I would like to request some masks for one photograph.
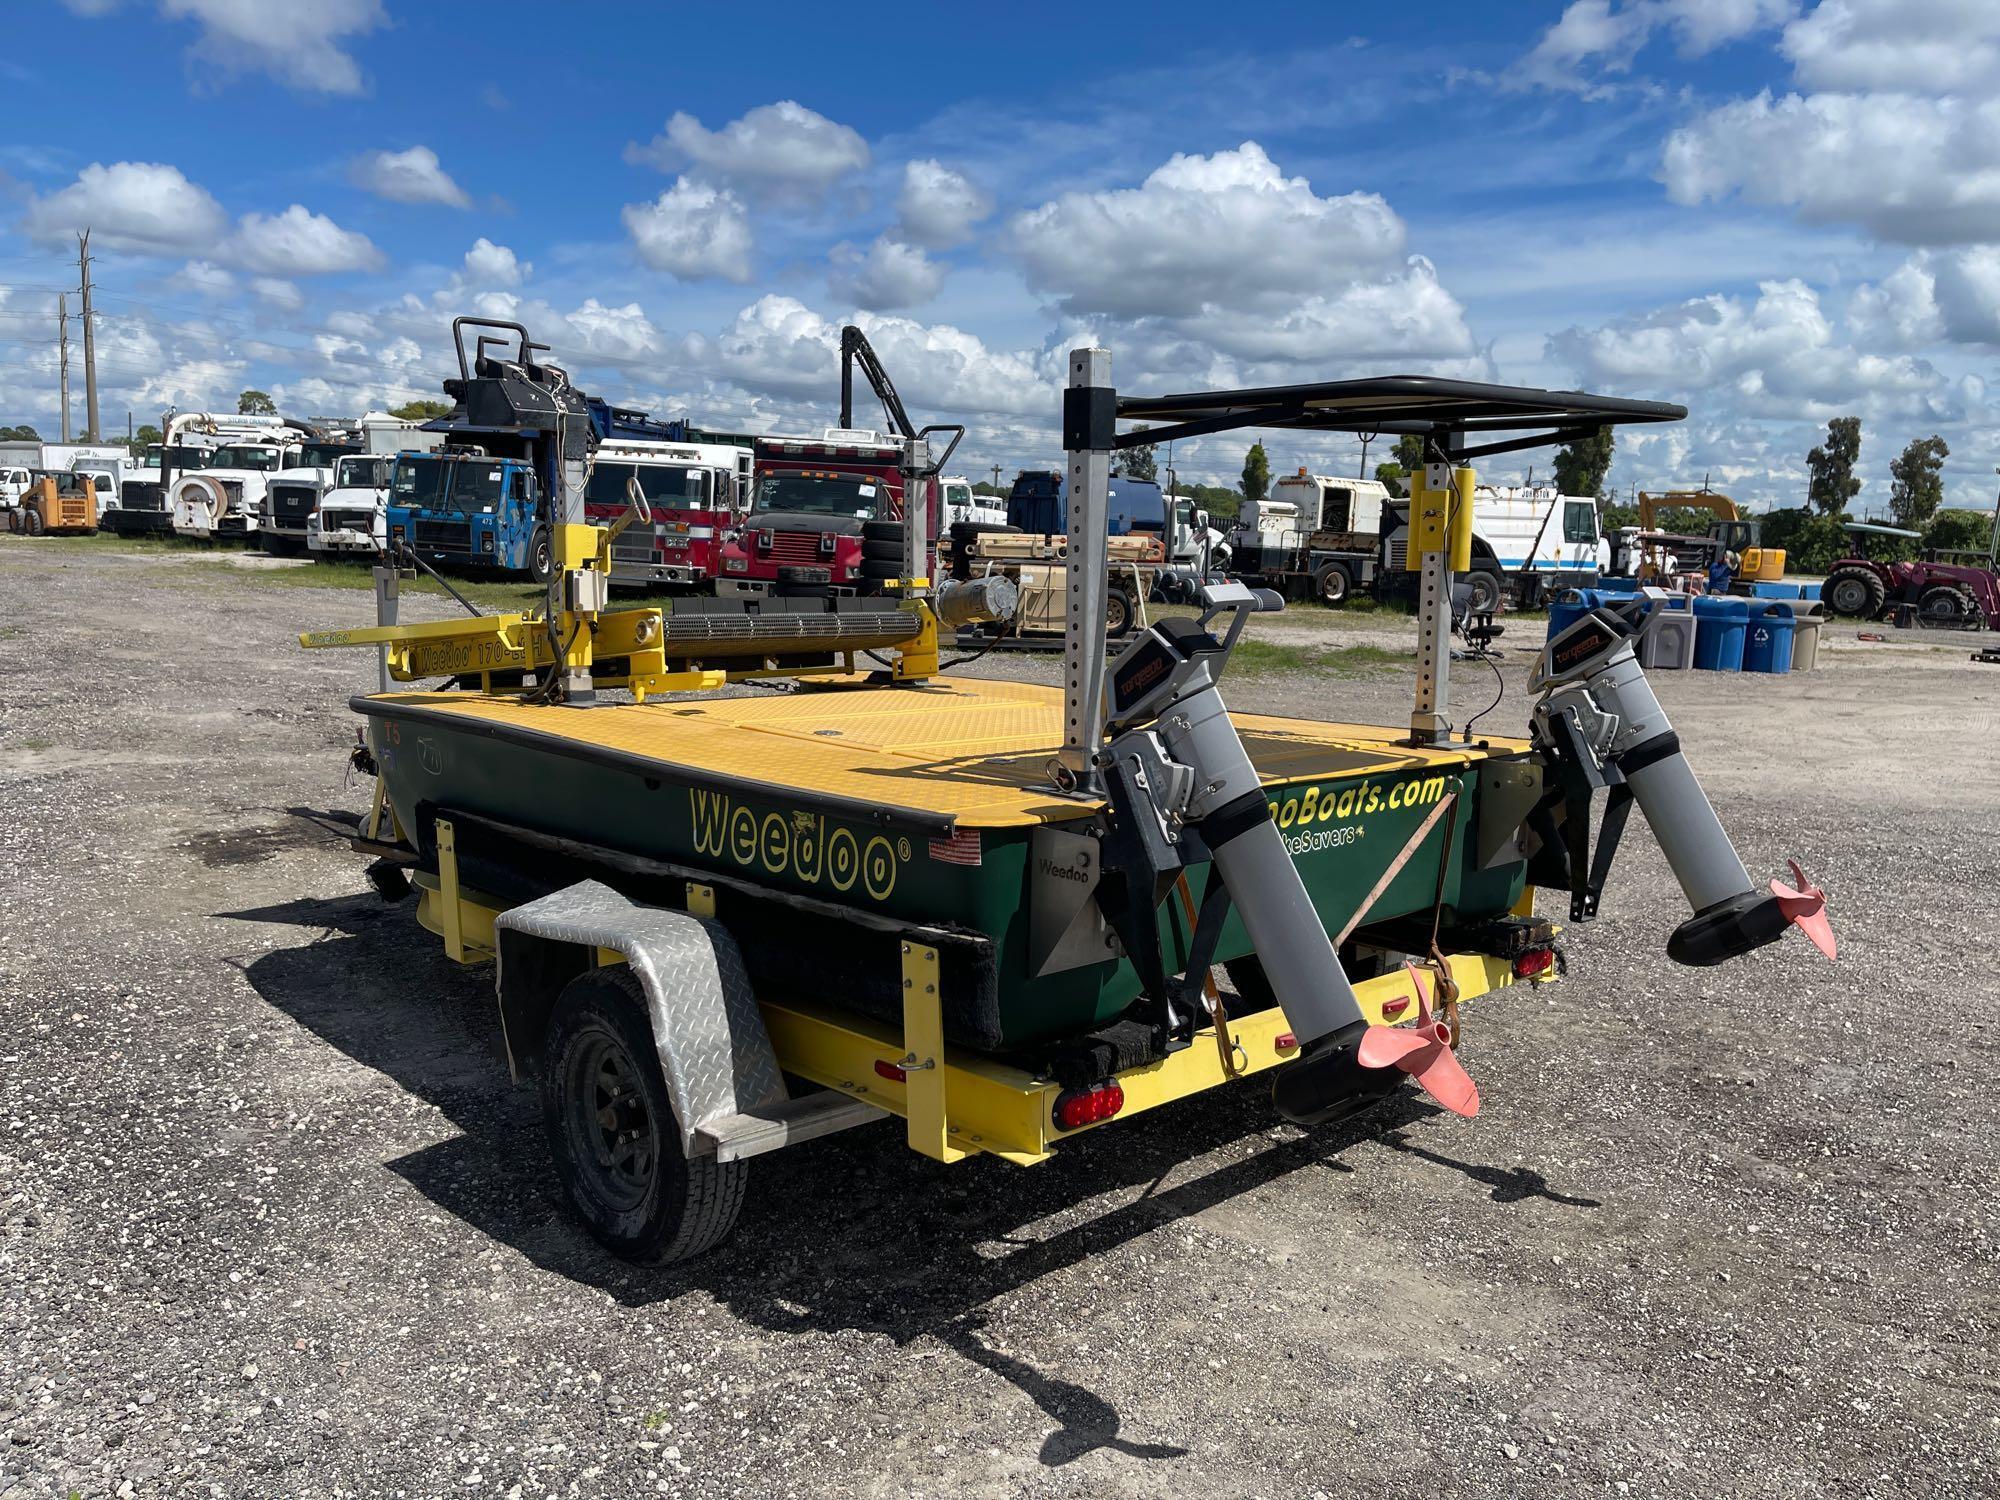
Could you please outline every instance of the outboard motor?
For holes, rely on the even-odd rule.
[[[1694,912],[1668,940],[1668,957],[1689,966],[1712,966],[1775,941],[1795,924],[1830,958],[1838,948],[1825,912],[1825,895],[1791,862],[1794,886],[1773,879],[1767,892],[1758,892],[1683,754],[1680,741],[1639,665],[1637,646],[1664,619],[1665,595],[1653,590],[1651,597],[1595,609],[1549,640],[1530,678],[1529,690],[1543,695],[1532,714],[1531,736],[1552,770],[1553,788],[1530,821],[1572,891],[1572,920],[1592,918],[1631,803],[1636,801]],[[1596,855],[1586,863],[1591,795],[1599,785],[1609,789]],[[1566,810],[1560,845],[1551,813],[1559,801]]]

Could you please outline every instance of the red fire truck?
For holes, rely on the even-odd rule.
[[[651,523],[634,522],[613,541],[611,583],[618,587],[706,589],[718,573],[720,549],[748,503],[750,451],[730,445],[628,439],[613,436],[599,442],[586,491],[586,514],[594,524],[608,524],[629,506],[635,480],[651,511]]]
[[[869,559],[864,523],[900,521],[903,515],[902,445],[892,438],[867,430],[827,428],[819,438],[773,437],[757,439],[754,497],[734,539],[722,546],[717,594],[736,597],[873,592],[879,580],[900,575],[899,556]],[[933,539],[939,514],[937,485],[928,484]]]

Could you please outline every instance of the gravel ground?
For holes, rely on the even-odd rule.
[[[1674,674],[1661,692],[1753,871],[1795,854],[1830,889],[1844,950],[1836,967],[1795,939],[1718,971],[1677,970],[1662,949],[1683,905],[1637,824],[1602,921],[1567,937],[1570,979],[1470,1007],[1465,1055],[1485,1103],[1471,1123],[1411,1105],[1368,1130],[1305,1132],[1274,1122],[1259,1088],[1219,1091],[1080,1141],[1040,1168],[926,1162],[877,1125],[760,1160],[736,1239],[694,1265],[643,1273],[602,1256],[563,1210],[531,1092],[508,1087],[486,973],[453,969],[408,913],[368,894],[357,859],[287,812],[362,803],[342,764],[372,660],[292,648],[298,629],[365,619],[366,594],[264,586],[218,560],[0,540],[0,838],[10,894],[0,948],[0,1495],[1344,1495],[1919,1496],[1994,1493],[2000,1445],[1995,1239],[2000,776],[1994,751],[2000,671],[1968,664],[1965,640],[1834,638],[1819,673],[1779,680]],[[1390,671],[1330,681],[1279,672],[1238,681],[1238,707],[1393,722],[1407,712],[1406,678]],[[1263,628],[1363,639],[1307,613]],[[1519,651],[1496,729],[1522,725]],[[987,660],[978,669],[1041,677],[1054,663]],[[1460,675],[1465,703],[1491,696],[1484,672]]]

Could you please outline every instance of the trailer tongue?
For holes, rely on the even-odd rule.
[[[884,594],[796,614],[605,608],[616,531],[582,524],[581,475],[550,474],[555,578],[546,612],[307,635],[305,646],[382,646],[397,682],[449,677],[447,691],[359,697],[378,797],[356,846],[376,856],[378,885],[416,884],[419,916],[461,961],[495,959],[503,1032],[516,1069],[540,1072],[556,1161],[584,1222],[617,1253],[656,1261],[697,1253],[728,1232],[750,1155],[893,1114],[912,1148],[945,1162],[978,1152],[1034,1163],[1072,1134],[1256,1072],[1271,1072],[1279,1112],[1304,1123],[1353,1112],[1411,1078],[1447,1108],[1472,1114],[1479,1096],[1456,1056],[1458,1003],[1523,979],[1551,977],[1553,927],[1533,914],[1532,884],[1570,888],[1573,920],[1592,916],[1627,801],[1638,801],[1696,912],[1669,950],[1683,962],[1712,962],[1773,940],[1796,920],[1820,939],[1825,901],[1811,889],[1756,896],[1630,654],[1637,616],[1592,615],[1550,645],[1531,740],[1474,739],[1449,719],[1449,598],[1470,543],[1471,457],[1565,439],[1605,423],[1679,419],[1680,407],[1411,377],[1146,399],[1119,398],[1103,350],[1076,350],[1063,411],[1068,561],[1064,683],[1057,689],[940,676],[939,627],[1004,615],[1013,603],[1005,580],[932,581],[926,505],[904,507],[900,573]],[[1274,602],[1238,585],[1208,585],[1199,619],[1163,618],[1105,663],[1105,512],[1110,456],[1121,446],[1246,426],[1420,433],[1433,460],[1416,479],[1410,554],[1422,608],[1416,702],[1408,730],[1230,714],[1218,687],[1251,615]],[[926,431],[899,439],[904,493],[924,494],[941,468]],[[727,683],[780,675],[804,680],[788,695],[715,695]],[[1596,858],[1589,853],[1591,797],[1610,787]],[[1237,983],[1230,1001],[1209,978],[1220,963]],[[1125,416],[1154,423],[1144,435],[1117,432]],[[819,1086],[788,1097],[783,1075]]]

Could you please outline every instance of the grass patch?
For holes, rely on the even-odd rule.
[[[56,742],[45,739],[36,738],[23,741],[23,748],[30,752],[44,752],[56,748]]]
[[[1344,677],[1360,677],[1388,668],[1408,666],[1409,654],[1367,644],[1333,648],[1281,644],[1247,637],[1238,644],[1231,658],[1230,671],[1256,675],[1288,671],[1297,671]]]

